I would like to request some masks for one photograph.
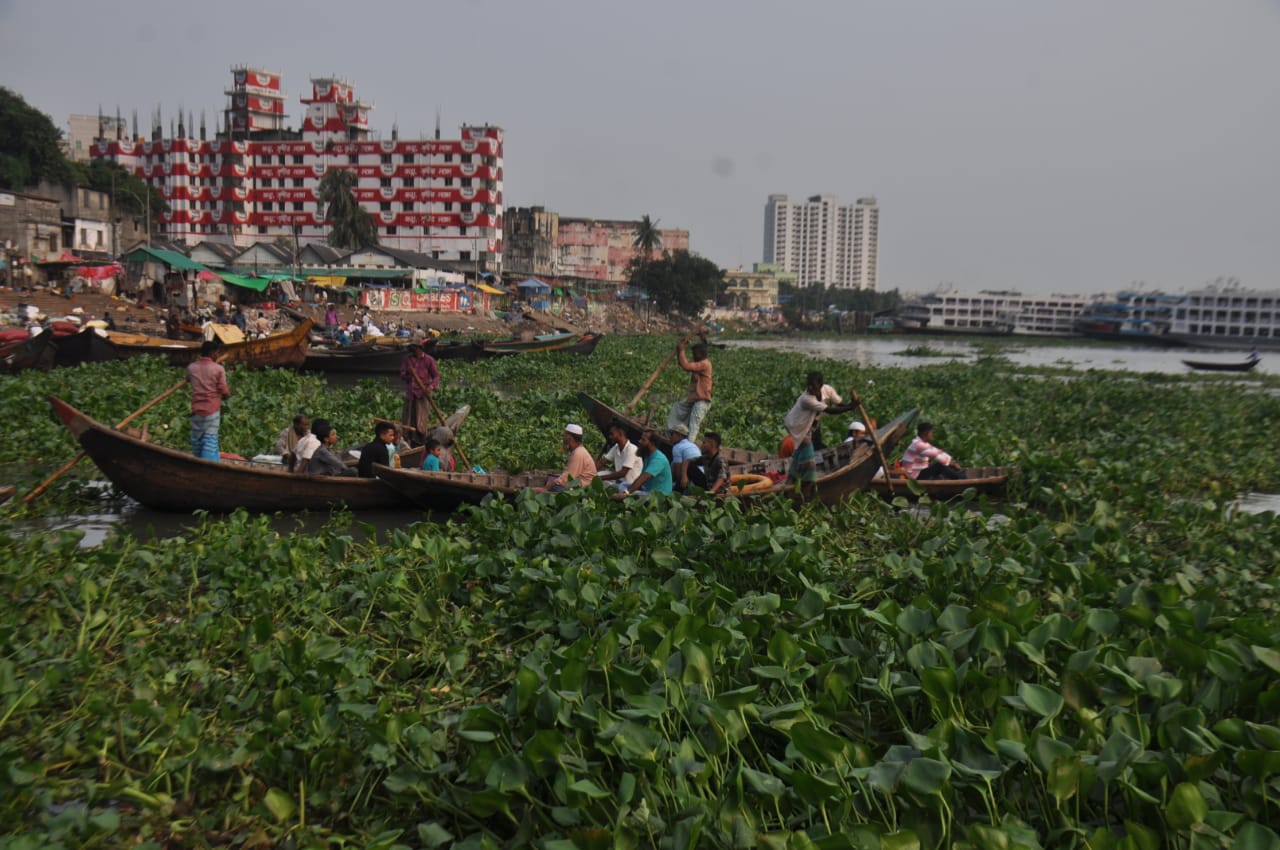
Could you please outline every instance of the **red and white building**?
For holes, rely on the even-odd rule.
[[[324,240],[329,233],[318,197],[319,181],[328,170],[341,167],[357,174],[356,200],[377,219],[381,244],[447,260],[475,262],[480,269],[501,271],[503,224],[503,130],[491,125],[462,125],[460,138],[401,140],[393,129],[390,139],[370,138],[368,116],[371,105],[358,99],[350,82],[334,78],[312,78],[300,131],[286,129],[285,99],[279,73],[236,66],[223,123],[225,129],[209,141],[179,120],[177,136],[163,139],[157,126],[151,140],[98,137],[91,156],[115,160],[155,187],[167,200],[170,210],[153,216],[153,232],[170,240],[194,244],[208,240],[244,245],[285,235],[303,242]]]

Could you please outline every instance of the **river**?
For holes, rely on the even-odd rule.
[[[1082,343],[1077,340],[1039,337],[955,337],[889,334],[880,336],[860,336],[817,338],[775,336],[729,341],[729,347],[766,348],[849,362],[866,367],[913,367],[951,361],[972,361],[983,356],[998,355],[1021,367],[1057,367],[1083,371],[1093,369],[1127,371],[1143,373],[1193,374],[1181,360],[1188,359],[1225,363],[1243,362],[1248,353],[1148,346],[1128,346],[1110,343]],[[1280,357],[1263,357],[1252,374],[1280,374]],[[905,353],[908,349],[926,347],[945,356],[922,356]],[[1239,378],[1239,373],[1199,372],[1194,374]]]

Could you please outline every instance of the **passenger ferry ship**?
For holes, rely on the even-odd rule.
[[[1162,344],[1166,345],[1175,344],[1168,336],[1175,307],[1183,300],[1184,296],[1167,294],[1159,291],[1148,292],[1130,290],[1117,292],[1114,296],[1101,296],[1088,306],[1076,323],[1076,331],[1088,337],[1113,341]]]
[[[1070,336],[1076,333],[1075,322],[1089,304],[1087,297],[1071,295],[1023,296],[1020,292],[983,290],[976,295],[967,295],[946,291],[932,293],[903,304],[895,320],[903,330],[919,330],[928,332],[993,335],[1019,334],[1049,336]]]
[[[1261,291],[1239,288],[1237,283],[1224,286],[1214,285],[1187,293],[1174,309],[1168,338],[1185,344],[1211,348],[1280,350],[1280,290]]]

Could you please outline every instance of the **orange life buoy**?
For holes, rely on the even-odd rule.
[[[734,495],[738,495],[761,492],[771,489],[774,485],[774,481],[766,475],[758,474],[743,473],[730,476],[730,484],[728,492]]]

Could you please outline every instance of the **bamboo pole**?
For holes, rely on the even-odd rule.
[[[858,410],[867,428],[877,455],[878,455],[885,478],[890,497],[894,496],[891,470],[883,453],[873,421],[867,413],[858,394],[851,389],[851,395],[856,401]]]
[[[657,379],[676,357],[678,349],[686,344],[696,331],[691,331],[683,337],[677,347],[662,362],[643,385],[635,396],[626,406],[625,411],[629,414],[648,391]]]
[[[73,468],[87,455],[82,451],[27,494],[23,500],[24,504],[28,504],[47,490],[49,486]],[[188,384],[185,376],[182,380],[116,424],[115,428],[122,428]]]

